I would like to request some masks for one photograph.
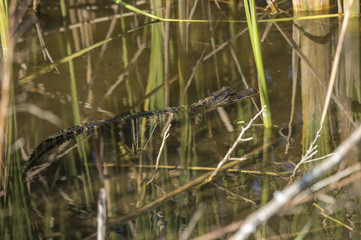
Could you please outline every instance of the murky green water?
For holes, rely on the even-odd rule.
[[[240,143],[230,157],[239,158],[246,154],[248,161],[234,165],[231,172],[221,173],[210,183],[201,184],[200,178],[217,166],[239,135],[242,126],[234,123],[241,120],[248,122],[260,108],[258,96],[225,108],[227,120],[222,120],[217,110],[192,118],[182,116],[173,121],[159,161],[160,167],[152,183],[146,184],[152,178],[156,161],[162,142],[162,134],[167,120],[141,119],[126,123],[124,128],[111,127],[91,136],[81,136],[56,148],[43,157],[37,167],[29,171],[25,179],[15,172],[10,178],[6,193],[3,197],[1,227],[2,237],[9,239],[35,239],[39,238],[72,239],[96,238],[99,190],[104,188],[107,204],[107,234],[108,238],[171,239],[185,237],[188,231],[192,239],[216,231],[242,219],[269,201],[275,191],[282,190],[287,184],[294,168],[313,140],[319,125],[339,32],[339,24],[336,18],[314,20],[259,24],[260,36],[264,35],[262,51],[274,126],[273,134],[269,135],[262,126],[252,126],[244,137],[254,137],[249,141]],[[39,26],[47,49],[58,69],[46,68],[52,63],[44,59],[35,28],[29,28],[22,37],[17,39],[14,75],[16,110],[14,127],[22,149],[11,155],[14,165],[21,169],[33,149],[46,137],[62,129],[86,122],[109,118],[121,113],[145,111],[193,103],[224,86],[240,89],[249,86],[258,87],[256,71],[246,23],[211,22],[207,23],[169,23],[155,22],[106,2],[95,5],[68,3],[66,21],[62,17],[57,3],[44,3]],[[358,239],[360,226],[359,203],[359,177],[352,175],[354,183],[331,189],[307,202],[285,210],[258,229],[255,239],[291,239],[306,230],[305,239]],[[328,116],[317,144],[319,148],[315,158],[331,153],[340,142],[348,137],[360,119],[359,107],[361,103],[359,18],[350,21]],[[241,6],[232,8],[226,3],[219,3],[222,11],[212,2],[200,1],[195,7],[193,19],[240,19],[244,17]],[[193,6],[174,2],[169,10],[171,18],[189,18]],[[339,171],[358,162],[359,154],[354,150],[335,171]],[[157,14],[163,14],[163,5],[138,2],[141,9],[158,9]],[[105,40],[110,41],[67,61],[63,59]],[[321,206],[327,214],[345,224],[348,228],[320,214],[319,210],[314,204]],[[301,170],[305,171],[315,164],[302,165]],[[290,43],[299,46],[296,50]],[[197,224],[191,229],[193,220]]]

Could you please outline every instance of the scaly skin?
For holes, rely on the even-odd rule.
[[[28,160],[24,169],[24,174],[35,165],[36,161],[53,148],[73,139],[77,136],[84,133],[90,135],[99,130],[112,125],[121,124],[128,120],[140,118],[149,118],[155,116],[162,116],[166,117],[172,114],[180,115],[187,111],[190,117],[207,112],[219,107],[235,103],[242,99],[249,98],[257,94],[259,92],[253,88],[244,89],[246,90],[235,91],[228,87],[223,87],[223,88],[215,92],[208,97],[193,104],[188,106],[172,107],[159,110],[130,114],[123,114],[107,120],[96,121],[73,127],[62,130],[50,136],[40,143],[33,152]]]

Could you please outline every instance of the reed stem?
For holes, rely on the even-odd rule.
[[[254,0],[250,0],[248,5],[248,0],[245,0],[244,4],[249,31],[253,52],[258,73],[258,81],[260,96],[261,104],[262,106],[266,105],[267,106],[265,111],[263,111],[263,118],[264,124],[266,128],[270,128],[272,125],[270,106],[268,96],[265,76],[261,51],[259,38],[257,24]]]

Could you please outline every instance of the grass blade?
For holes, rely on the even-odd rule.
[[[263,113],[263,120],[266,128],[272,127],[272,123],[270,107],[268,96],[265,76],[264,72],[263,63],[257,26],[257,21],[256,17],[254,1],[250,0],[250,5],[248,4],[248,0],[245,0],[244,3],[247,21],[253,52],[258,73],[258,79],[260,94],[261,106],[267,105],[266,109]]]

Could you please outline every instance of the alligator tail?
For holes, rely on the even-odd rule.
[[[104,121],[99,121],[95,122],[87,123],[86,124],[75,126],[58,132],[50,136],[40,143],[32,153],[24,168],[23,172],[26,172],[33,167],[36,162],[40,158],[49,151],[58,146],[66,142],[76,138],[79,135],[84,133],[90,135],[99,130],[104,125]]]

